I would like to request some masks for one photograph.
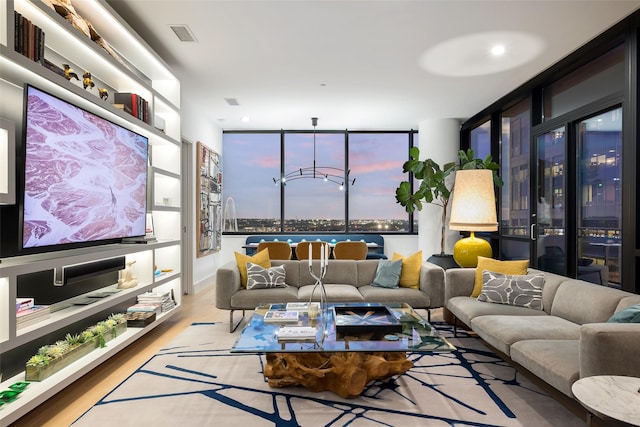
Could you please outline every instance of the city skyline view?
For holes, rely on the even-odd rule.
[[[301,179],[287,182],[284,186],[284,210],[285,220],[340,220],[344,223],[346,197],[349,201],[349,223],[358,220],[399,220],[408,221],[408,214],[395,200],[395,189],[400,182],[408,178],[407,174],[402,173],[402,165],[408,158],[409,132],[387,133],[366,133],[348,132],[348,159],[349,179],[355,179],[355,184],[347,186],[341,191],[338,184],[318,179]],[[281,212],[281,189],[279,183],[274,183],[282,174],[280,165],[281,153],[280,132],[246,133],[226,132],[223,137],[223,180],[223,204],[231,197],[235,206],[236,219],[268,219],[280,221]],[[313,165],[313,133],[284,132],[284,174]],[[345,162],[345,132],[322,133],[318,132],[316,136],[316,167],[329,166],[343,169]]]

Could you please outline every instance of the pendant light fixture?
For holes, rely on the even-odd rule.
[[[327,182],[331,182],[339,185],[340,191],[344,190],[345,182],[353,186],[355,182],[355,178],[351,179],[349,175],[351,171],[329,166],[316,166],[316,129],[318,118],[312,116],[311,121],[313,128],[313,165],[308,167],[299,168],[284,175],[279,179],[272,178],[275,184],[285,186],[289,182],[301,179],[321,179]]]

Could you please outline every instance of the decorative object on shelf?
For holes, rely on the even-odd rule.
[[[80,16],[72,5],[70,0],[43,0],[45,4],[46,4],[54,10],[74,27],[96,43],[123,66],[129,69],[129,68],[126,64],[104,39],[103,39],[90,22]]]
[[[198,156],[198,170],[196,188],[196,202],[197,224],[199,228],[197,235],[196,250],[197,258],[219,251],[221,247],[222,225],[222,160],[220,155],[198,140],[197,144]]]
[[[36,355],[32,356],[27,362],[25,375],[26,381],[41,381],[54,374],[68,365],[79,359],[97,348],[104,348],[107,342],[113,339],[126,330],[127,326],[127,321],[123,313],[111,314],[108,319],[104,320],[76,335],[67,334],[64,340],[60,340],[53,344],[41,347]]]
[[[454,188],[454,182],[452,174],[459,170],[480,169],[489,169],[492,173],[494,184],[499,187],[503,186],[503,181],[498,175],[499,165],[493,161],[490,154],[484,160],[474,158],[474,151],[470,149],[466,151],[460,150],[458,154],[460,162],[459,166],[453,162],[447,163],[442,167],[432,159],[420,160],[420,151],[418,147],[411,147],[409,152],[410,158],[403,166],[403,173],[411,172],[415,179],[421,180],[418,191],[412,192],[409,181],[402,181],[396,190],[396,201],[403,206],[408,213],[412,213],[416,210],[422,210],[423,202],[436,205],[442,207],[441,216],[440,256],[445,258],[445,237],[447,210]]]
[[[318,118],[313,116],[311,119],[313,128],[313,165],[306,167],[297,169],[286,174],[277,179],[273,178],[274,184],[285,186],[287,182],[302,179],[321,179],[325,181],[329,181],[339,185],[339,190],[344,190],[345,183],[355,185],[355,178],[352,179],[349,177],[350,171],[335,167],[327,166],[316,166],[316,129]]]
[[[71,80],[71,78],[74,78],[79,81],[79,77],[78,76],[70,66],[71,65],[63,63],[62,65],[63,65],[65,77],[67,80]]]
[[[449,226],[450,230],[471,231],[471,236],[457,241],[454,246],[454,258],[461,267],[477,267],[478,256],[492,258],[492,248],[487,240],[475,237],[475,231],[496,231],[498,228],[493,176],[490,170],[473,169],[475,170],[461,170],[456,173],[455,180],[455,186],[456,190],[453,195]]]
[[[125,269],[119,272],[119,276],[117,288],[121,289],[125,289],[132,288],[138,285],[138,279],[133,274],[133,270],[132,266],[137,261],[133,260],[134,261],[127,261]]]
[[[106,101],[107,100],[109,95],[107,89],[105,88],[99,88],[98,90],[100,98]]]
[[[83,75],[83,88],[86,89],[88,88],[91,89],[95,86],[95,83],[93,82],[91,72],[85,70],[84,74]]]

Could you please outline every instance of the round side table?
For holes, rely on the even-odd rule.
[[[627,423],[636,426],[640,426],[640,378],[623,376],[611,376],[604,375],[583,378],[575,382],[572,387],[572,392],[575,398],[588,410],[587,425],[591,427],[592,416],[595,415],[601,418],[609,418]]]

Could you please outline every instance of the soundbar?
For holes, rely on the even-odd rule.
[[[56,268],[54,274],[54,286],[62,286],[73,283],[102,274],[122,270],[125,268],[125,256],[96,261],[88,263],[78,264]]]

